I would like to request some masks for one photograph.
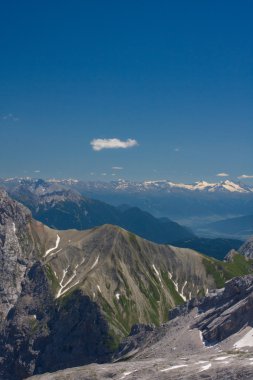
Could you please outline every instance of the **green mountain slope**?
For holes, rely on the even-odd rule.
[[[194,296],[201,296],[205,294],[211,289],[223,286],[226,280],[238,275],[250,273],[252,263],[240,255],[236,255],[231,262],[226,263],[205,256],[189,249],[180,248],[152,243],[137,236],[121,228],[110,225],[106,225],[86,231],[58,231],[50,229],[37,222],[33,222],[32,227],[34,233],[42,248],[41,257],[47,271],[56,300],[61,303],[75,290],[79,289],[99,305],[115,335],[119,337],[128,334],[134,323],[151,323],[159,324],[167,320],[168,310],[178,304],[190,299]]]

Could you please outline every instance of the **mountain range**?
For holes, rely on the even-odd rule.
[[[147,212],[135,207],[115,207],[100,201],[88,198],[82,195],[75,190],[67,189],[61,185],[41,180],[25,180],[7,189],[12,197],[25,205],[31,210],[33,217],[53,228],[60,229],[76,229],[81,230],[99,226],[106,224],[114,224],[131,231],[145,238],[158,243],[172,243],[179,240],[193,239],[195,236],[190,230],[167,218],[156,218]]]
[[[222,288],[228,280],[236,276],[252,273],[252,261],[237,253],[233,254],[226,263],[205,256],[193,250],[152,243],[116,226],[106,225],[83,231],[73,230],[58,230],[52,229],[33,219],[28,209],[10,198],[5,191],[0,190],[0,315],[0,355],[1,359],[0,378],[7,380],[19,380],[33,374],[73,367],[93,362],[103,362],[108,361],[124,336],[129,334],[133,325],[139,323],[159,325],[168,320],[168,310],[193,298],[203,296],[216,287]]]
[[[200,181],[193,184],[176,183],[168,180],[160,180],[137,182],[119,179],[118,181],[104,182],[88,182],[72,179],[49,179],[48,181],[52,183],[56,183],[68,186],[72,186],[78,189],[89,190],[106,190],[122,192],[176,192],[183,191],[187,192],[191,191],[204,192],[209,192],[213,193],[218,192],[243,193],[253,193],[253,186],[246,185],[241,182],[235,182],[227,180],[215,183],[211,183],[204,181]],[[15,179],[5,179],[9,182],[19,180],[14,178]]]
[[[67,188],[61,184],[49,182],[42,180],[31,180],[27,179],[16,182],[11,181],[11,186],[7,186],[7,190],[11,196],[25,205],[31,210],[34,218],[53,228],[60,229],[86,229],[106,224],[114,224],[126,229],[142,237],[157,243],[167,243],[177,245],[181,247],[188,247],[219,259],[223,259],[230,249],[238,249],[242,244],[242,240],[230,238],[217,239],[199,238],[188,228],[176,223],[165,217],[161,218],[156,218],[149,213],[138,208],[127,205],[123,205],[116,207],[94,199],[88,198],[74,190]]]
[[[137,207],[148,212],[157,217],[167,217],[181,224],[186,225],[196,232],[205,225],[223,219],[253,214],[253,196],[252,187],[239,182],[225,181],[217,183],[210,183],[203,181],[193,184],[180,184],[165,180],[159,181],[152,181],[136,182],[123,180],[119,180],[110,182],[97,182],[99,181],[88,182],[71,179],[50,179],[45,182],[76,191],[86,197],[99,200],[115,206],[128,205],[128,207]],[[0,180],[0,186],[10,189],[17,186],[22,183],[36,180],[30,179],[10,178]],[[212,237],[213,233],[210,231],[209,236],[206,228],[205,237]]]

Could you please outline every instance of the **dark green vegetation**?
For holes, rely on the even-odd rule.
[[[229,236],[241,236],[245,239],[250,236],[253,235],[253,215],[246,215],[244,216],[236,217],[234,218],[226,219],[212,223],[206,225],[206,228],[211,231],[221,234]]]
[[[213,257],[219,260],[223,260],[227,253],[232,249],[238,250],[243,243],[241,240],[234,239],[218,238],[214,239],[206,238],[196,238],[192,239],[174,242],[176,246],[181,247],[190,248],[211,257]]]
[[[230,280],[234,277],[242,276],[248,274],[253,274],[253,260],[251,259],[247,260],[245,257],[238,253],[233,255],[232,261],[227,262],[219,261],[215,259],[211,258],[206,258],[208,257],[203,258],[203,263],[206,269],[207,274],[212,276],[214,278],[215,282],[217,288],[221,288],[224,287],[226,281]]]

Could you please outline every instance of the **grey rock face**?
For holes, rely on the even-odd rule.
[[[246,241],[239,250],[240,253],[246,257],[250,259],[253,259],[253,237],[252,237]]]
[[[28,266],[33,263],[35,256],[35,244],[32,239],[29,230],[29,223],[31,219],[31,214],[25,207],[9,199],[5,191],[0,190],[0,325],[5,318],[8,312],[16,302],[21,290],[21,284]]]

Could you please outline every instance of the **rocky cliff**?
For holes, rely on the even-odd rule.
[[[250,238],[240,247],[239,252],[247,258],[252,259],[253,257],[253,237]]]

